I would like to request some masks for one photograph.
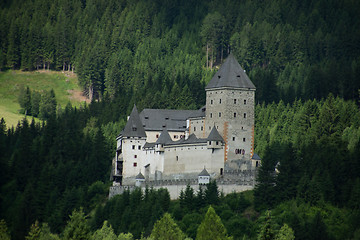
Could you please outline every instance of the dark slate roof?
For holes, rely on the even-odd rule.
[[[159,137],[156,142],[156,144],[168,144],[173,142],[167,130],[165,129],[164,129]]]
[[[129,118],[123,130],[120,134],[121,135],[125,137],[146,137],[146,134],[142,123],[139,116],[138,111],[135,105],[134,106],[131,113]]]
[[[136,177],[135,179],[144,179],[146,178],[142,175],[141,171]]]
[[[197,138],[195,134],[191,134],[186,140],[184,138],[177,141],[173,141],[170,143],[167,144],[170,145],[180,145],[184,144],[184,145],[188,144],[205,143],[207,142],[207,139],[199,138]]]
[[[253,160],[261,160],[261,158],[257,155],[259,154],[254,153],[252,157]]]
[[[186,119],[194,117],[201,117],[205,116],[205,111],[201,110],[203,109],[197,110],[180,110],[158,109],[144,109],[140,114],[140,118],[145,130],[153,130],[160,131],[166,128],[169,131],[185,131],[186,127]]]
[[[207,139],[209,141],[220,141],[225,142],[224,140],[217,130],[215,126],[214,126],[211,131]]]
[[[197,176],[210,176],[210,175],[205,168],[204,168],[200,174]]]
[[[146,142],[143,147],[144,148],[151,148],[155,147],[155,143],[154,142],[150,143]]]
[[[218,71],[213,77],[205,88],[206,90],[214,88],[221,88],[225,87],[238,88],[255,89],[255,87],[243,69],[232,54],[230,54]]]

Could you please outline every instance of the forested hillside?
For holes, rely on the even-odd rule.
[[[213,206],[230,235],[237,239],[256,239],[258,235],[269,233],[273,238],[288,226],[292,228],[296,239],[358,239],[360,235],[360,162],[360,121],[359,104],[360,72],[360,1],[285,1],[281,0],[267,1],[189,1],[171,0],[167,1],[69,0],[6,0],[0,2],[0,70],[17,69],[28,71],[43,69],[75,72],[84,91],[94,101],[77,108],[68,105],[60,111],[52,111],[44,122],[36,123],[27,117],[14,128],[7,128],[3,119],[0,125],[0,219],[4,219],[13,239],[21,239],[30,234],[35,236],[41,224],[42,237],[29,239],[71,239],[74,228],[80,228],[87,238],[102,239],[100,234],[121,235],[120,239],[133,239],[125,232],[130,232],[137,238],[157,235],[154,223],[168,211],[185,235],[195,239],[209,205]],[[121,130],[134,102],[140,110],[146,107],[195,109],[205,104],[204,87],[230,52],[234,54],[256,86],[256,112],[255,147],[262,159],[256,189],[251,193],[221,196],[213,184],[202,192],[194,192],[189,189],[175,202],[170,202],[166,190],[128,193],[107,201],[111,163],[115,148],[115,138]],[[4,222],[0,222],[0,234],[5,232]],[[216,222],[220,221],[209,210]],[[272,209],[271,213],[265,213],[265,209]]]
[[[232,51],[257,86],[257,100],[268,102],[280,100],[291,102],[296,98],[309,99],[326,97],[329,92],[346,99],[357,99],[360,86],[360,20],[359,15],[360,5],[358,1],[246,1],[147,1],[143,0],[131,1],[99,0],[83,1],[9,0],[1,2],[0,19],[0,69],[13,69],[32,70],[42,68],[77,72],[81,83],[86,93],[91,97],[99,98],[107,93],[112,97],[120,94],[122,100],[138,103],[139,107],[180,107],[193,108],[204,103],[203,87],[212,75],[211,71]]]

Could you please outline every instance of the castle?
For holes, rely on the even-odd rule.
[[[260,162],[259,156],[254,153],[254,118],[255,92],[256,88],[232,54],[230,54],[206,87],[206,105],[198,110],[145,109],[139,113],[135,105],[124,128],[117,138],[117,148],[114,160],[112,173],[113,185],[110,190],[110,196],[117,193],[125,187],[142,186],[147,183],[152,186],[170,187],[170,185],[183,186],[190,184],[196,185],[209,182],[209,178],[218,179],[218,185],[222,183],[231,183],[239,185],[249,185],[251,190],[254,184],[254,173]],[[234,192],[239,190],[232,188]]]

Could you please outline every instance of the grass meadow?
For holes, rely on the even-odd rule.
[[[81,91],[76,74],[69,72],[42,71],[26,72],[18,70],[8,70],[10,71],[0,72],[0,118],[4,118],[8,127],[15,126],[20,120],[24,118],[24,115],[19,113],[20,109],[20,106],[18,102],[18,98],[21,86],[28,87],[33,91],[45,92],[53,89],[55,93],[57,102],[59,104],[64,108],[69,102],[74,106],[80,106],[82,102],[88,100],[81,95]]]

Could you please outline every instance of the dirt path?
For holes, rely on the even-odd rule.
[[[77,100],[75,101],[90,103],[90,99],[83,95],[82,91],[76,90],[68,90],[66,91],[71,95],[68,97],[72,100]]]

